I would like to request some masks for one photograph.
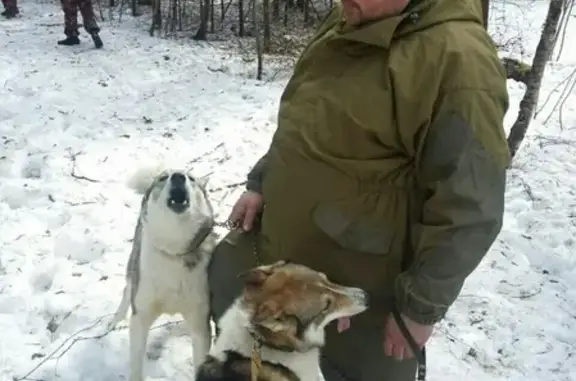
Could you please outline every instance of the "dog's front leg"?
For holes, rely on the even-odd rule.
[[[130,344],[130,381],[143,381],[143,368],[147,342],[148,332],[157,317],[147,311],[143,311],[139,310],[137,314],[133,314],[130,321],[130,328],[129,332]]]
[[[194,311],[189,313],[183,314],[184,319],[192,341],[193,347],[193,360],[195,369],[198,369],[205,359],[210,349],[211,343],[211,333],[209,319],[209,310],[207,306],[200,306]]]
[[[109,329],[115,328],[117,324],[125,318],[128,312],[130,306],[131,288],[129,282],[124,288],[122,298],[120,303],[113,317],[108,324]]]

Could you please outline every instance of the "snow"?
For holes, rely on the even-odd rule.
[[[54,45],[61,36],[61,15],[56,3],[22,1],[22,17],[0,23],[0,216],[0,381],[27,376],[31,380],[117,380],[128,376],[128,342],[126,328],[107,333],[106,324],[120,301],[124,271],[140,200],[124,183],[135,168],[159,158],[171,163],[189,163],[197,176],[209,176],[211,196],[223,220],[241,188],[226,185],[242,182],[248,169],[266,148],[275,127],[276,108],[286,78],[258,82],[253,79],[254,64],[212,43],[152,39],[131,19],[103,24],[104,50],[95,50],[84,34],[81,46],[66,48]],[[565,47],[562,57],[548,66],[540,104],[551,94],[551,99],[537,116],[509,174],[505,223],[501,234],[483,264],[471,277],[445,321],[441,323],[429,345],[429,381],[459,381],[561,381],[576,380],[576,180],[576,97],[573,93],[561,112],[550,113],[562,89],[557,87],[576,67],[576,54]],[[191,343],[175,319],[162,319],[151,332],[146,372],[150,378],[175,381],[192,379]],[[512,38],[521,36],[524,52],[513,46],[509,51],[529,60],[536,45],[547,5],[541,1],[520,7],[509,1],[498,3],[492,17],[500,27],[505,14],[508,28],[497,30]],[[508,127],[514,122],[523,88],[510,81],[511,106],[506,120]],[[574,22],[568,36],[576,34]]]

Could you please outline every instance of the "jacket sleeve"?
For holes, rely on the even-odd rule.
[[[246,187],[247,190],[259,193],[263,192],[262,191],[262,186],[263,178],[266,170],[267,156],[266,154],[259,159],[249,172],[247,176],[247,180]]]
[[[506,174],[509,158],[509,153],[503,125],[503,120],[508,107],[508,97],[506,91],[492,92],[470,89],[463,89],[443,94],[437,102],[436,114],[429,126],[422,131],[416,157],[417,177],[423,195],[413,219],[412,230],[412,250],[414,257],[409,266],[396,280],[395,291],[398,309],[412,320],[422,324],[432,324],[441,320],[460,292],[466,279],[479,264],[500,232],[503,220]]]

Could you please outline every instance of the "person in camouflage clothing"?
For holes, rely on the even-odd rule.
[[[242,290],[243,285],[236,275],[257,265],[288,259],[323,272],[334,281],[366,289],[370,295],[370,310],[353,318],[350,327],[343,331],[329,325],[321,362],[325,381],[413,381],[417,370],[417,361],[436,324],[442,320],[460,292],[468,276],[475,270],[500,232],[503,220],[506,171],[510,158],[503,123],[509,104],[505,73],[493,44],[483,25],[481,3],[477,0],[344,0],[331,11],[301,55],[280,99],[277,127],[268,150],[248,174],[246,189],[234,206],[229,220],[240,224],[242,232],[233,231],[215,249],[209,271],[212,317],[217,321]],[[292,316],[278,316],[279,322]]]
[[[79,11],[81,13],[85,30],[89,33],[92,38],[96,48],[101,48],[103,43],[99,35],[100,30],[97,23],[91,0],[61,0],[62,8],[64,14],[65,26],[64,32],[66,36],[65,39],[58,41],[58,45],[76,45],[80,43],[79,37],[77,16]]]
[[[4,11],[0,14],[4,17],[9,19],[14,17],[18,15],[19,14],[19,10],[17,6],[17,0],[2,0],[2,5],[3,3]]]

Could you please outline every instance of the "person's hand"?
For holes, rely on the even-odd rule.
[[[262,210],[263,204],[263,198],[261,194],[253,191],[245,191],[236,202],[228,219],[230,222],[239,224],[244,231],[248,231],[252,229],[255,217]]]
[[[410,359],[414,357],[414,355],[409,345],[397,324],[392,314],[390,314],[387,319],[384,341],[384,352],[386,356],[394,357],[397,360]],[[402,317],[408,330],[411,334],[420,349],[424,346],[432,334],[434,326],[432,325],[423,325],[415,322],[403,315]]]

